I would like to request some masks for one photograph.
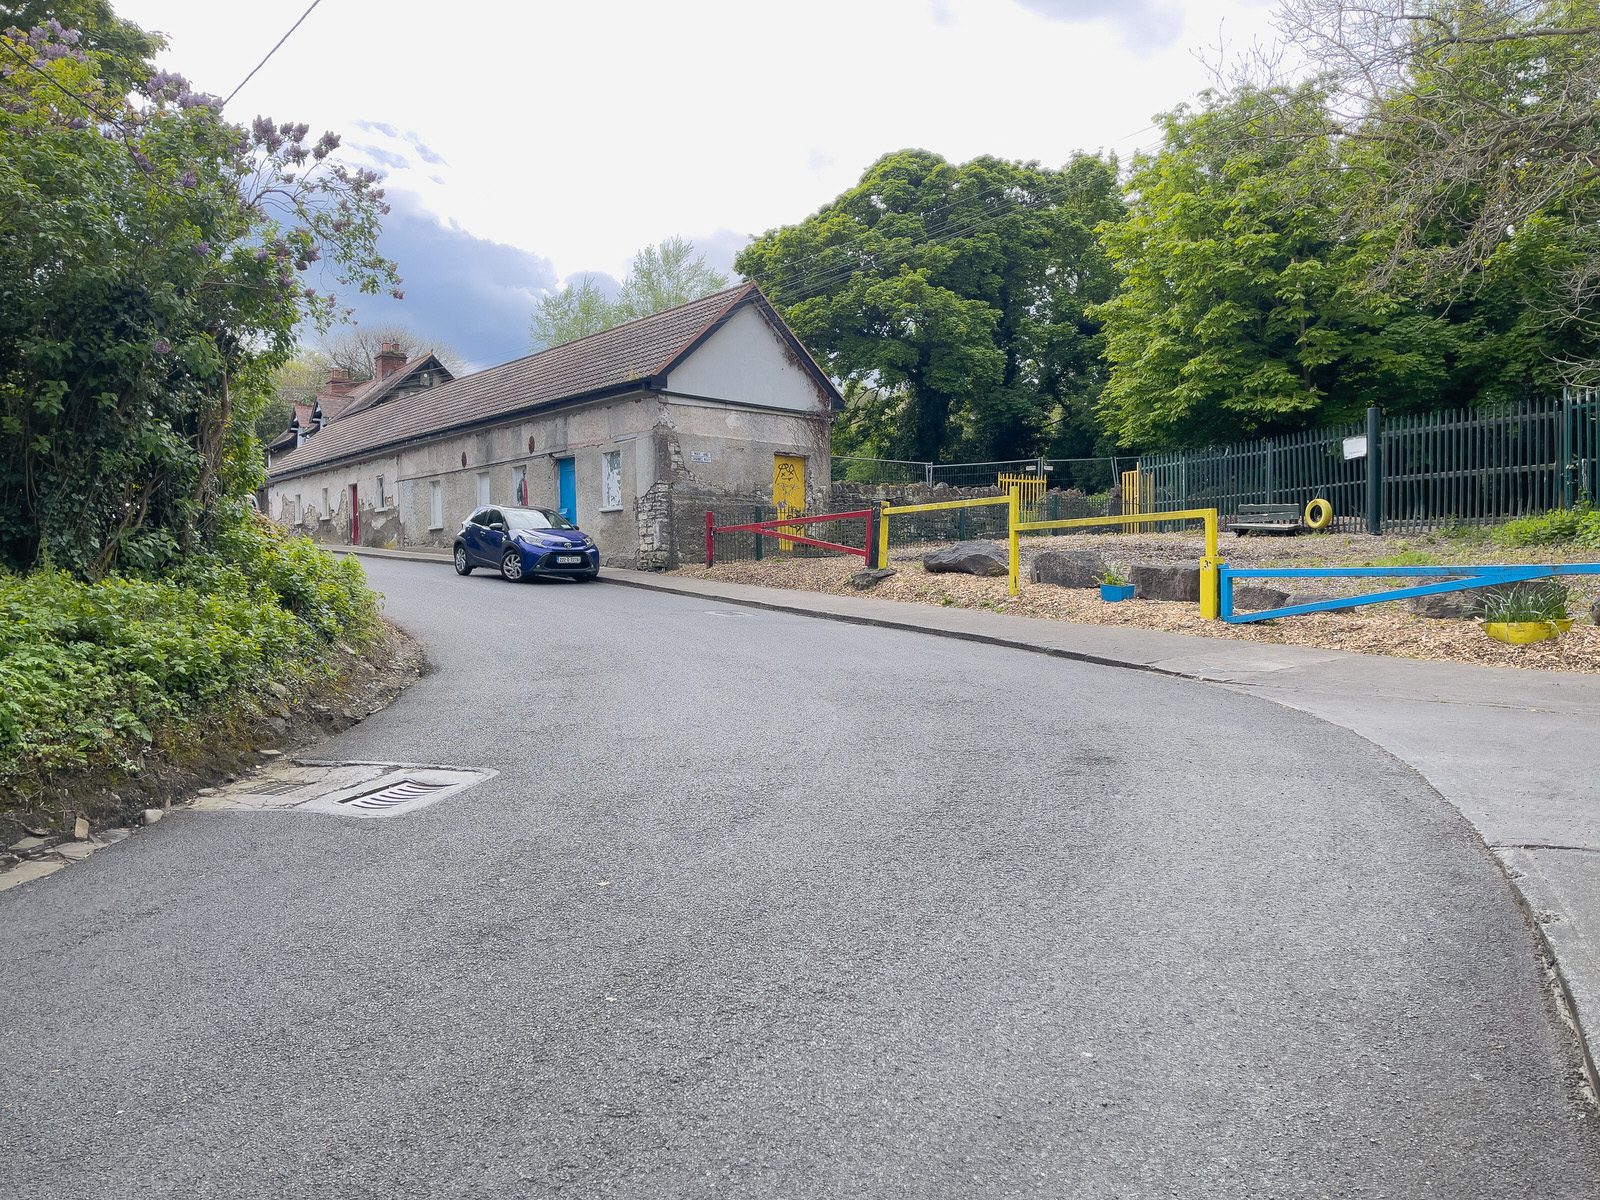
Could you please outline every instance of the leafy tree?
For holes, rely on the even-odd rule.
[[[569,283],[558,292],[542,298],[536,306],[532,320],[532,342],[535,351],[557,345],[609,329],[620,323],[613,305],[600,290],[591,276],[585,275],[575,284]]]
[[[396,283],[393,266],[376,252],[377,222],[385,207],[373,173],[345,169],[330,157],[339,140],[330,133],[311,143],[306,127],[258,117],[247,129],[225,121],[215,98],[196,94],[177,76],[77,44],[77,34],[52,27],[0,38],[0,563],[24,569],[44,558],[91,579],[116,567],[155,571],[213,543],[229,498],[251,491],[260,471],[250,426],[270,388],[272,369],[294,353],[296,325],[304,319],[324,325],[336,314],[335,301],[304,278],[315,269],[369,292]],[[135,96],[121,96],[110,81],[120,76],[145,79]]]
[[[1368,141],[1381,150],[1384,171],[1369,174],[1347,210],[1354,230],[1386,233],[1391,252],[1372,263],[1373,277],[1385,287],[1415,274],[1440,297],[1471,291],[1500,256],[1527,257],[1516,243],[1525,236],[1542,245],[1550,277],[1542,282],[1538,305],[1562,322],[1592,322],[1600,283],[1600,184],[1594,161],[1600,138],[1600,2],[1590,0],[1281,0],[1276,19],[1284,39],[1320,76],[1329,93],[1322,121],[1350,142]]]
[[[13,27],[22,33],[38,28],[59,32],[70,28],[78,34],[75,44],[80,50],[101,52],[100,69],[108,90],[123,95],[149,77],[150,61],[165,45],[165,39],[115,15],[108,0],[0,0],[0,32]]]
[[[1164,118],[1164,149],[1134,163],[1129,218],[1102,231],[1106,247],[1124,279],[1117,295],[1093,311],[1104,321],[1111,373],[1099,414],[1106,428],[1124,445],[1143,447],[1221,440],[1247,434],[1280,432],[1352,417],[1374,402],[1405,410],[1461,401],[1467,384],[1456,366],[1479,330],[1395,292],[1378,292],[1365,285],[1374,256],[1384,251],[1381,237],[1352,240],[1339,236],[1340,216],[1353,202],[1357,181],[1383,169],[1368,146],[1340,149],[1322,118],[1325,96],[1313,85],[1286,91],[1244,91],[1231,98],[1208,97],[1199,111],[1180,110]]]
[[[684,304],[729,286],[728,277],[709,268],[702,255],[695,254],[693,244],[677,236],[637,251],[616,301],[609,300],[589,274],[538,301],[531,323],[532,343],[535,350],[561,344]]]
[[[615,324],[655,314],[729,287],[730,278],[708,267],[702,255],[697,255],[691,242],[675,236],[655,245],[645,247],[636,254],[613,311]]]
[[[737,270],[760,283],[801,337],[836,377],[870,384],[861,397],[866,410],[849,423],[877,431],[871,444],[892,457],[927,460],[955,457],[1000,459],[1033,454],[1072,414],[1089,411],[1102,383],[1098,324],[1087,307],[1110,296],[1115,276],[1093,233],[1098,224],[1122,217],[1114,163],[1080,156],[1061,171],[987,157],[956,166],[931,152],[907,150],[889,154],[870,167],[857,185],[800,224],[766,232],[736,259]]]

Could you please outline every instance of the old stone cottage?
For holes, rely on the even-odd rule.
[[[307,433],[269,455],[267,506],[273,517],[328,542],[448,548],[463,520],[479,505],[524,503],[561,509],[596,538],[609,565],[660,567],[665,553],[663,526],[675,492],[768,497],[794,511],[826,497],[829,486],[829,419],[841,402],[837,390],[754,284],[745,284],[637,321],[455,380],[426,358],[392,368],[393,384],[375,399],[351,403]]]

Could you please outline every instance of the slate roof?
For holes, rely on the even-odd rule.
[[[287,454],[273,461],[267,474],[271,480],[299,474],[325,464],[377,452],[410,441],[589,396],[650,385],[661,378],[735,312],[746,304],[755,304],[832,397],[836,394],[831,384],[752,282],[447,383],[406,394],[360,412],[350,410]]]

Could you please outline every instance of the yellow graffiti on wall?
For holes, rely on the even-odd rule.
[[[806,507],[805,458],[800,456],[777,454],[774,461],[773,488],[773,501],[779,520],[785,517],[803,515]],[[793,550],[794,543],[786,539],[779,539],[778,546],[781,551]],[[785,532],[802,532],[798,527]]]

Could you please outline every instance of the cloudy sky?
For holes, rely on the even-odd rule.
[[[457,7],[418,0],[323,0],[227,111],[240,121],[260,113],[341,132],[347,155],[384,171],[392,205],[382,245],[405,275],[405,300],[359,301],[360,320],[395,320],[454,345],[479,367],[528,352],[528,316],[537,296],[584,272],[620,279],[636,249],[676,234],[689,238],[724,270],[750,235],[801,219],[851,185],[874,159],[891,150],[920,146],[957,161],[986,153],[1059,165],[1078,149],[1129,152],[1153,145],[1152,117],[1205,87],[1207,49],[1265,36],[1267,0],[821,0],[782,5],[749,0],[587,0],[495,0]],[[226,96],[305,10],[309,0],[113,0],[118,13],[169,36],[163,63],[207,91]]]

